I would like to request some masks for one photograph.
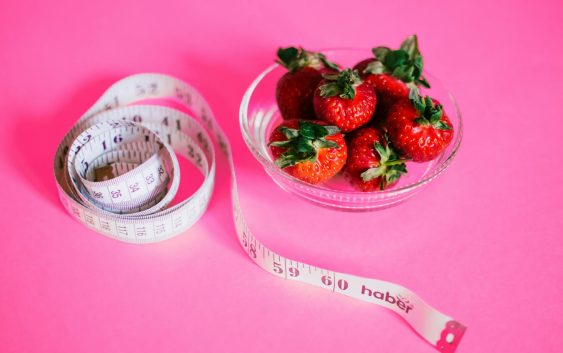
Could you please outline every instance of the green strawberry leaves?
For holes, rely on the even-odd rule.
[[[340,66],[339,65],[328,60],[324,54],[318,53],[317,52],[317,56],[322,63],[323,63],[325,67],[336,71],[340,70]]]
[[[400,48],[400,50],[404,52],[409,56],[407,57],[413,58],[417,56],[421,56],[418,48],[418,42],[417,37],[416,35],[412,35],[408,37],[401,43]]]
[[[306,122],[300,122],[300,128],[299,132],[303,137],[311,139],[321,139],[328,135],[332,135],[338,132],[338,130],[333,130],[334,126],[329,126],[329,130],[324,126],[312,123]]]
[[[328,60],[324,54],[316,52],[308,51],[300,47],[299,48],[291,47],[279,48],[277,52],[278,59],[276,62],[288,69],[291,73],[300,68],[307,67],[311,67],[318,70],[324,67],[339,71],[339,66],[336,64]]]
[[[402,175],[407,173],[406,160],[400,158],[391,146],[386,135],[385,138],[386,142],[384,146],[378,142],[375,142],[374,147],[380,158],[379,162],[379,166],[370,168],[361,174],[362,180],[366,182],[374,179],[380,177],[380,190],[384,190],[389,185],[397,181]]]
[[[442,121],[438,121],[438,122],[434,124],[435,128],[441,130],[453,130],[453,128],[446,123]]]
[[[325,138],[339,133],[339,128],[335,126],[325,126],[307,121],[300,121],[298,130],[282,126],[278,128],[288,140],[284,141],[275,141],[270,143],[269,146],[274,146],[287,149],[274,163],[282,169],[303,162],[309,161],[314,163],[317,159],[318,151],[325,148],[340,148],[339,144]]]
[[[319,87],[321,97],[329,97],[338,96],[345,99],[354,99],[356,91],[356,87],[362,83],[362,81],[357,70],[346,69],[337,74],[324,74],[323,78],[329,82]]]
[[[385,73],[390,74],[404,82],[412,84],[416,86],[421,85],[425,87],[430,88],[428,81],[422,76],[423,68],[423,59],[418,47],[417,35],[412,35],[405,39],[398,50],[392,50],[387,47],[377,47],[372,49],[373,54],[377,59],[369,64],[364,71],[364,73],[380,74]]]
[[[396,51],[391,51],[385,56],[384,65],[391,68],[399,68],[402,66],[406,66],[409,60],[409,54],[406,52],[402,50],[394,50]]]
[[[277,52],[277,55],[279,59],[280,64],[281,64],[286,67],[287,67],[293,62],[297,60],[299,55],[299,51],[297,48],[293,47],[289,47],[287,48],[279,48]]]
[[[385,62],[386,57],[391,51],[392,50],[387,47],[377,47],[372,49],[372,52],[374,55],[378,60],[378,62],[382,64],[384,62]]]
[[[283,126],[279,128],[281,129],[280,130],[288,140],[294,139],[295,138],[299,136],[299,131],[295,129],[288,128],[288,127]]]
[[[443,110],[443,106],[433,101],[431,97],[428,96],[422,97],[417,88],[412,88],[409,93],[409,98],[416,110],[420,113],[420,117],[414,119],[415,123],[422,125],[432,125],[435,129],[442,130],[452,130],[453,128],[444,121],[442,119],[444,113]]]

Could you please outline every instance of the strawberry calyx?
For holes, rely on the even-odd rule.
[[[303,162],[309,161],[313,163],[317,160],[319,150],[326,148],[340,148],[339,144],[333,141],[325,139],[330,136],[340,133],[340,129],[336,126],[329,126],[321,125],[307,121],[299,121],[298,129],[291,128],[283,126],[279,127],[279,131],[283,133],[287,140],[283,141],[273,141],[268,145],[287,149],[274,163],[282,169]]]
[[[317,52],[308,51],[299,46],[299,48],[293,47],[289,47],[285,48],[279,48],[277,52],[278,60],[275,61],[283,66],[291,72],[304,67],[311,67],[318,70],[326,67],[335,70],[339,70],[339,66],[336,64],[328,60],[324,54]]]
[[[420,117],[414,119],[415,123],[425,126],[430,125],[436,129],[441,130],[452,130],[452,127],[442,120],[443,114],[443,108],[441,104],[435,103],[433,99],[428,96],[422,97],[417,88],[412,88],[409,93],[409,98],[416,110],[420,113]]]
[[[363,73],[380,74],[385,73],[391,75],[412,86],[416,86],[421,85],[427,88],[431,88],[428,82],[422,75],[423,67],[423,59],[418,47],[418,42],[416,34],[405,38],[398,50],[391,50],[390,48],[382,46],[373,48],[372,51],[377,60],[372,61],[365,69]]]
[[[378,167],[369,168],[360,175],[363,181],[367,182],[379,177],[380,177],[380,190],[384,190],[389,185],[397,181],[402,175],[407,173],[406,160],[400,158],[398,154],[394,150],[385,136],[387,142],[384,146],[378,142],[374,142],[374,148],[380,158]]]
[[[319,87],[321,97],[327,97],[338,96],[345,99],[354,99],[356,92],[356,87],[363,83],[357,70],[353,70],[348,68],[336,74],[323,74],[323,78],[329,82]]]

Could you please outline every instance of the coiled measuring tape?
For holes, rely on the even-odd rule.
[[[323,269],[281,256],[264,246],[248,228],[239,205],[233,160],[228,140],[215,119],[209,106],[198,92],[189,85],[173,77],[157,74],[140,74],[125,78],[112,85],[93,106],[85,113],[65,136],[57,150],[54,162],[54,170],[60,198],[66,210],[80,222],[102,234],[125,242],[138,243],[157,242],[177,235],[189,228],[204,214],[213,190],[216,167],[214,141],[227,158],[232,178],[232,203],[237,234],[242,248],[256,264],[271,274],[282,278],[306,283],[385,307],[395,312],[408,322],[418,334],[442,352],[454,352],[465,332],[465,326],[431,307],[409,290],[396,284]],[[193,163],[204,176],[204,181],[193,195],[170,207],[178,189],[180,178],[177,153]],[[167,99],[182,103],[190,114],[162,105],[136,105],[140,102],[152,99]]]

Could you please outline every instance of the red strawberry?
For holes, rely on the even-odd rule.
[[[432,160],[438,157],[450,143],[453,137],[453,125],[443,111],[443,107],[439,103],[428,96],[422,98],[417,89],[412,89],[408,99],[404,99],[397,102],[391,107],[388,115],[386,124],[389,138],[395,147],[405,156],[416,162],[424,162]]]
[[[314,52],[310,52],[300,48],[288,47],[290,48],[280,48],[277,53],[279,59],[278,63],[290,70],[282,76],[277,83],[276,90],[276,99],[278,106],[283,118],[287,120],[292,119],[315,119],[313,104],[313,94],[318,84],[322,79],[322,74],[337,71],[339,66],[327,60],[323,54]]]
[[[347,69],[337,74],[323,75],[324,79],[320,82],[313,99],[315,112],[318,118],[339,127],[342,132],[349,132],[367,123],[371,118],[375,110],[377,100],[374,92],[371,86],[361,80],[356,70]]]
[[[346,174],[354,186],[362,191],[368,191],[383,190],[392,186],[398,181],[402,174],[407,172],[405,163],[391,147],[381,131],[371,127],[364,127],[352,133],[348,141],[348,161],[346,167]]]
[[[270,149],[277,165],[290,175],[312,184],[317,184],[328,180],[338,173],[345,166],[347,155],[347,147],[343,136],[336,126],[329,126],[320,121],[302,120],[288,120],[281,123],[272,133],[269,140]]]
[[[358,71],[360,75],[361,78],[365,80],[369,75],[368,73],[364,72],[370,64],[377,60],[374,58],[367,58],[357,63],[353,68],[353,69]]]
[[[376,114],[376,119],[384,119],[391,105],[398,100],[403,98],[407,98],[409,93],[409,87],[415,87],[421,85],[428,88],[430,87],[428,83],[422,75],[423,65],[423,60],[418,48],[417,37],[414,35],[409,37],[403,42],[398,50],[392,50],[386,47],[377,47],[372,50],[376,58],[366,59],[358,63],[354,68],[358,70],[362,78],[367,82],[373,85],[377,96],[378,102]]]

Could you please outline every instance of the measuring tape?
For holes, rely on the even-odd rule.
[[[104,235],[129,243],[147,243],[160,241],[177,235],[189,228],[204,214],[212,194],[215,178],[216,164],[214,141],[227,158],[232,178],[232,200],[235,225],[240,244],[249,257],[259,266],[271,274],[282,278],[306,283],[390,309],[405,319],[419,335],[442,352],[454,352],[465,332],[465,326],[431,307],[409,290],[393,283],[326,270],[281,256],[264,246],[248,228],[239,205],[233,158],[228,140],[215,119],[209,106],[197,90],[180,80],[160,74],[140,74],[125,78],[112,85],[93,106],[85,113],[65,136],[57,150],[54,162],[54,170],[60,198],[66,210],[80,222]],[[193,164],[204,175],[204,181],[193,195],[169,207],[176,194],[181,179],[177,153]],[[164,99],[182,103],[188,113],[162,105],[137,105],[145,100]]]

